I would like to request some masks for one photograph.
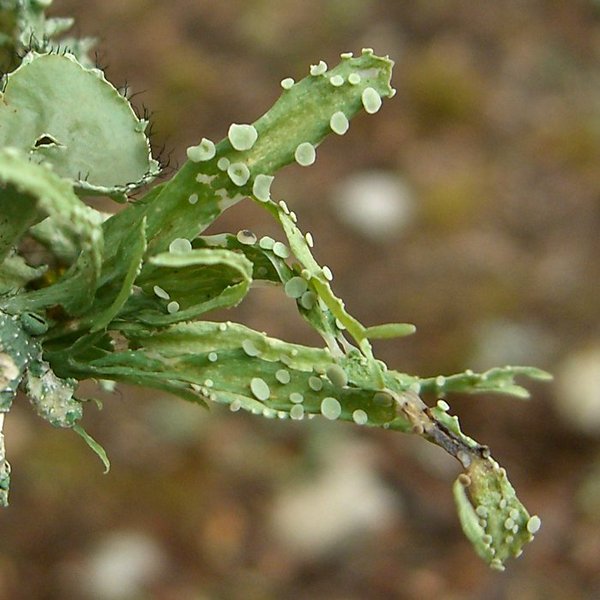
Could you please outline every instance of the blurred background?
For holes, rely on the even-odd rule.
[[[449,397],[468,434],[487,444],[507,470],[524,503],[544,524],[534,543],[502,573],[490,571],[462,536],[449,487],[459,469],[441,450],[413,437],[343,424],[274,422],[212,406],[210,412],[166,396],[126,387],[105,395],[90,385],[83,392],[105,401],[102,413],[89,406],[84,425],[106,447],[113,465],[109,475],[76,435],[54,429],[37,419],[24,401],[16,404],[5,424],[8,457],[13,467],[11,506],[0,514],[0,598],[109,600],[442,599],[600,599],[600,2],[589,0],[412,1],[336,0],[277,1],[273,0],[104,0],[100,2],[54,1],[52,14],[77,17],[77,34],[98,37],[98,62],[116,86],[128,84],[137,107],[151,110],[154,147],[173,169],[184,161],[185,148],[202,138],[221,139],[231,122],[252,122],[276,100],[283,77],[302,78],[319,59],[335,65],[341,52],[370,47],[397,60],[393,82],[399,93],[376,116],[360,115],[343,138],[325,140],[311,169],[290,166],[275,179],[273,192],[298,213],[300,226],[315,235],[317,259],[333,268],[335,290],[366,325],[405,320],[418,325],[415,337],[379,344],[375,351],[393,368],[426,376],[512,363],[537,365],[556,374],[553,384],[533,385],[529,402],[500,397]],[[239,308],[225,316],[292,341],[319,343],[281,294],[257,288]],[[226,213],[212,231],[251,230],[281,237],[266,214],[247,201]]]

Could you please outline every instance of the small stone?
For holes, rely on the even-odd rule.
[[[413,193],[400,177],[392,173],[384,171],[365,171],[354,174],[340,181],[333,190],[333,201],[336,217],[361,235],[378,244],[384,244],[407,230],[414,221],[417,213],[417,203]]]
[[[572,350],[557,368],[557,379],[556,388],[557,392],[554,396],[555,405],[565,424],[577,432],[589,435],[600,435],[600,343],[596,343],[576,350]]]

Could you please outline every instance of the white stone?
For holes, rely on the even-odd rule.
[[[557,411],[572,428],[585,433],[600,435],[600,342],[595,345],[575,351],[566,357],[555,371],[556,380],[554,400]]]
[[[353,175],[340,182],[333,191],[333,203],[337,215],[342,222],[366,238],[376,242],[383,243],[396,237],[412,224],[416,210],[416,201],[411,192],[403,181],[392,173],[380,171],[365,171]]]
[[[469,363],[477,370],[485,370],[496,365],[517,364],[545,364],[555,349],[555,343],[549,332],[541,328],[538,324],[529,322],[520,322],[502,318],[485,321],[478,325],[475,332],[475,341],[473,354]]]
[[[368,445],[350,439],[346,441],[337,441],[324,447],[317,473],[307,480],[305,475],[294,485],[287,482],[276,499],[270,512],[272,532],[289,552],[301,558],[306,557],[313,561],[335,551],[339,547],[355,540],[364,545],[365,535],[391,526],[394,517],[398,515],[399,501],[384,485],[376,474],[376,452]]]
[[[82,596],[103,600],[126,600],[132,598],[143,597],[152,583],[160,579],[166,571],[167,561],[165,553],[156,540],[146,534],[130,531],[117,531],[104,536],[85,561],[82,570],[77,573],[77,584],[81,590]]]

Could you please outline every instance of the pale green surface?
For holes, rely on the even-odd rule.
[[[47,216],[36,232],[52,252],[71,262],[62,277],[39,290],[17,293],[18,289],[0,297],[0,316],[6,324],[0,337],[10,362],[18,356],[8,339],[15,328],[17,341],[44,347],[44,361],[36,354],[8,369],[2,391],[6,411],[22,378],[38,413],[54,425],[74,428],[107,464],[103,451],[77,424],[82,408],[74,396],[75,381],[87,378],[127,382],[167,391],[197,403],[216,402],[264,416],[299,420],[313,416],[416,433],[445,449],[462,463],[465,473],[454,487],[463,530],[481,556],[494,568],[501,568],[506,558],[518,554],[537,526],[517,499],[512,487],[485,447],[461,432],[457,417],[448,415],[444,405],[429,409],[418,395],[426,390],[438,393],[492,391],[524,397],[527,391],[513,382],[515,374],[546,378],[542,371],[517,366],[426,380],[391,370],[374,358],[369,338],[396,337],[413,333],[413,326],[401,323],[365,328],[333,293],[331,271],[317,262],[311,252],[312,240],[299,229],[294,213],[269,199],[270,177],[295,159],[305,166],[312,162],[312,152],[338,124],[340,112],[349,119],[363,109],[372,114],[379,110],[382,98],[391,97],[391,61],[365,50],[359,57],[346,56],[331,70],[322,62],[310,69],[310,76],[285,88],[273,107],[252,125],[234,126],[227,137],[216,145],[205,139],[188,151],[189,160],[175,176],[103,223],[100,214],[80,203],[72,187],[86,188],[73,169],[90,173],[91,188],[112,193],[125,190],[152,171],[143,124],[132,117],[130,105],[102,77],[80,66],[74,57],[32,55],[8,79],[4,98],[18,109],[0,116],[5,124],[3,141],[17,147],[0,152],[0,180],[15,189],[1,198],[4,203],[23,202],[23,210],[6,209],[7,220],[0,222],[0,249],[6,256],[31,224]],[[282,299],[295,302],[301,315],[326,341],[323,349],[287,343],[237,324],[195,320],[210,310],[239,304],[256,278],[282,286]],[[198,237],[224,210],[251,194],[282,227],[288,244],[264,238],[259,242],[233,235]],[[34,342],[11,315],[33,311],[40,317],[28,327],[39,335]],[[100,137],[118,146],[108,162],[90,146]],[[70,88],[68,115],[57,106],[65,99],[52,85],[59,80]],[[31,149],[41,134],[58,145]],[[477,519],[479,505],[489,512],[485,525]],[[171,252],[187,239],[192,247],[188,252]],[[56,173],[36,163],[41,156],[54,165]],[[92,119],[77,110],[92,103]],[[56,101],[45,106],[40,93]],[[60,232],[53,247],[52,227]],[[55,314],[57,304],[66,314]],[[23,273],[19,288],[28,280]]]
[[[129,103],[104,77],[103,73],[95,69],[85,69],[72,54],[40,54],[32,52],[25,57],[22,63],[4,82],[0,107],[0,145],[18,148],[27,154],[32,161],[51,164],[57,174],[70,179],[86,193],[122,194],[152,179],[158,172],[158,165],[150,156],[149,143],[144,133],[145,123],[137,118]]]
[[[28,198],[27,208],[42,216],[46,215],[54,222],[54,228],[75,241],[80,251],[75,262],[60,283],[45,290],[18,296],[0,298],[0,307],[12,312],[27,310],[35,310],[60,303],[68,312],[79,313],[91,305],[101,269],[103,242],[100,214],[82,203],[72,190],[72,183],[55,175],[51,170],[31,162],[19,151],[13,148],[7,148],[0,151],[0,181],[4,184],[9,184],[18,190],[20,194]],[[12,243],[17,244],[19,235],[13,237]],[[8,237],[4,233],[0,233],[0,238]],[[20,231],[13,228],[13,233]]]

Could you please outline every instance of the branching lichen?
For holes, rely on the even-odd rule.
[[[165,391],[202,405],[213,401],[269,418],[301,420],[318,417],[416,434],[441,447],[457,459],[463,470],[453,488],[462,527],[480,556],[495,568],[502,568],[509,556],[518,556],[540,526],[539,518],[528,513],[488,448],[464,434],[443,397],[452,392],[495,392],[524,397],[528,392],[513,380],[518,374],[545,380],[547,373],[530,367],[508,367],[425,379],[393,370],[374,357],[370,340],[410,335],[416,328],[407,322],[366,327],[350,314],[332,288],[333,272],[313,258],[313,236],[300,230],[297,216],[284,201],[272,198],[270,188],[277,171],[293,161],[306,168],[317,160],[318,146],[328,134],[344,135],[357,112],[373,115],[394,92],[390,84],[393,61],[365,49],[356,57],[347,52],[331,70],[323,61],[311,66],[303,80],[283,79],[281,95],[270,110],[252,124],[233,124],[219,143],[204,138],[186,150],[188,160],[170,180],[150,188],[143,197],[108,218],[83,203],[79,196],[97,192],[120,199],[157,174],[157,164],[150,155],[144,120],[139,120],[124,97],[79,55],[36,40],[66,24],[44,20],[42,7],[49,2],[24,2],[2,2],[2,11],[12,14],[13,47],[24,46],[27,32],[32,40],[23,59],[3,80],[0,116],[0,426],[19,388],[28,395],[38,414],[54,426],[72,428],[109,464],[103,449],[80,427],[83,406],[76,396],[77,382],[88,378],[131,383]],[[233,307],[243,300],[255,280],[273,283],[323,339],[324,347],[312,348],[282,341],[235,323],[203,320],[212,309]],[[251,198],[279,224],[286,242],[241,230],[236,234],[202,235],[221,213],[244,198]],[[29,267],[22,243],[29,235],[47,248],[49,263],[62,265],[52,278],[43,267]],[[0,504],[7,503],[9,474],[0,427]],[[441,399],[431,408],[423,400],[424,393]]]

